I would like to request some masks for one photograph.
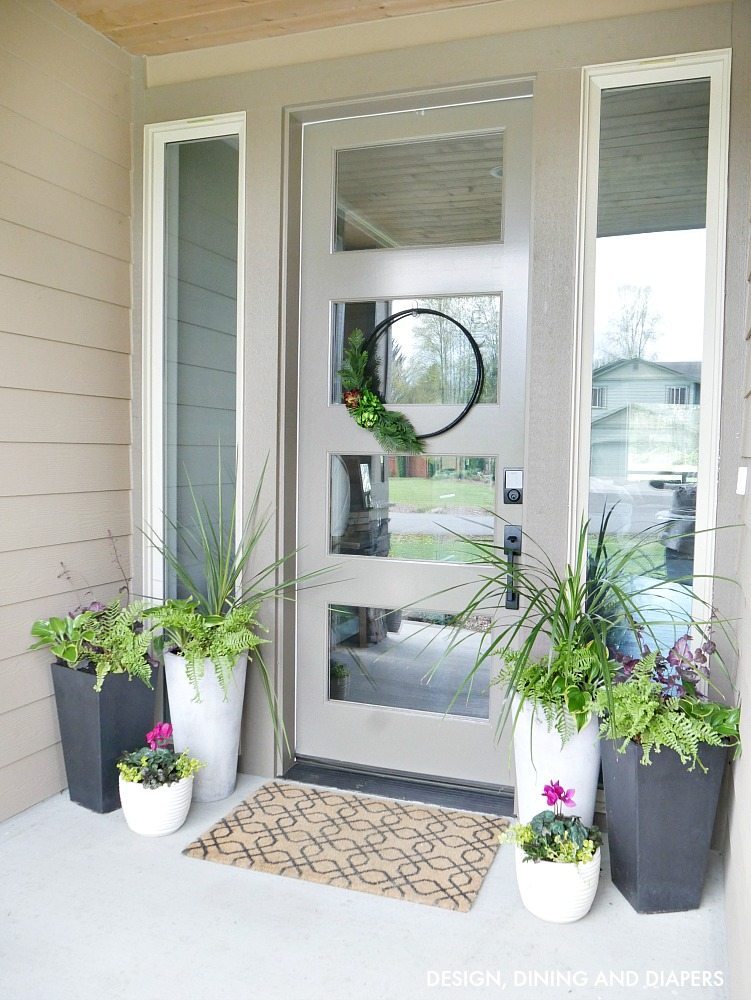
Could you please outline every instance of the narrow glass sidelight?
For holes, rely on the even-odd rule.
[[[601,101],[592,391],[589,511],[595,530],[604,511],[613,508],[608,531],[617,538],[631,539],[643,532],[645,559],[633,572],[678,583],[669,587],[674,615],[690,617],[689,587],[692,582],[699,468],[706,250],[707,161],[710,109],[710,83],[708,78],[603,90]]]
[[[238,238],[238,179],[239,145],[237,135],[168,143],[165,152],[164,401],[164,491],[165,531],[170,545],[177,543],[169,522],[190,523],[191,485],[200,502],[216,506],[220,476],[226,486],[225,517],[232,514],[236,436]],[[167,577],[166,594],[182,596],[177,580]],[[191,564],[190,552],[178,550],[179,559],[200,575],[200,568]],[[218,515],[218,511],[209,509],[209,515]]]

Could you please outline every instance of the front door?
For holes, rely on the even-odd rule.
[[[523,507],[503,504],[503,470],[522,468],[530,175],[531,99],[518,99],[315,123],[304,127],[300,337],[298,545],[300,573],[335,566],[323,582],[299,595],[297,610],[297,687],[296,754],[302,757],[467,783],[511,784],[508,753],[494,740],[501,693],[486,669],[453,704],[453,696],[474,661],[485,620],[477,619],[449,649],[451,616],[464,605],[481,570],[468,564],[468,548],[458,535],[500,540],[491,509],[517,524]],[[480,399],[457,424],[426,439],[424,455],[386,455],[372,434],[354,423],[343,404],[337,371],[354,328],[368,335],[378,322],[404,310],[406,316],[387,327],[370,352],[378,362],[379,387],[389,405],[408,416],[419,434],[432,434],[453,423],[472,394],[478,368],[471,345],[455,320],[471,333],[483,356],[484,382]]]

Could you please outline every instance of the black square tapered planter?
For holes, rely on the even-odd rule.
[[[138,679],[130,680],[127,674],[111,674],[105,678],[101,692],[97,694],[93,689],[95,678],[93,674],[53,662],[52,673],[70,800],[99,813],[105,813],[120,808],[116,763],[122,752],[144,746],[144,735],[153,727],[155,693]]]
[[[719,795],[727,761],[728,748],[702,746],[699,756],[709,773],[704,773],[698,765],[690,772],[675,752],[667,748],[651,755],[652,765],[641,765],[642,748],[631,741],[622,755],[617,749],[623,741],[602,740],[602,760],[612,881],[638,913],[674,912],[699,908],[701,900]]]

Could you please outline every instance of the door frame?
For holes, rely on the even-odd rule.
[[[300,326],[301,238],[303,131],[305,124],[434,108],[439,108],[534,96],[533,76],[486,81],[476,85],[415,91],[340,102],[297,105],[285,108],[283,130],[283,180],[281,276],[280,331],[282,338],[282,376],[280,380],[280,413],[281,425],[278,491],[279,503],[279,552],[292,552],[297,547],[297,492],[299,332]],[[295,608],[287,603],[280,609],[277,645],[282,666],[278,695],[283,721],[290,739],[290,753],[286,747],[279,753],[277,773],[284,773],[295,760],[296,726],[296,661]]]

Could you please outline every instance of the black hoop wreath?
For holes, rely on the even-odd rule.
[[[419,453],[424,450],[423,441],[445,433],[460,423],[479,399],[484,381],[484,366],[479,346],[470,332],[461,322],[446,313],[428,308],[414,307],[390,315],[378,324],[366,340],[360,330],[353,331],[344,354],[344,363],[339,372],[342,382],[343,400],[354,420],[362,427],[371,431],[385,451]],[[410,421],[402,414],[385,408],[383,396],[371,387],[371,377],[367,372],[371,351],[382,334],[403,317],[431,315],[450,321],[459,329],[468,341],[474,357],[476,369],[475,382],[468,400],[459,415],[441,428],[418,436]]]

